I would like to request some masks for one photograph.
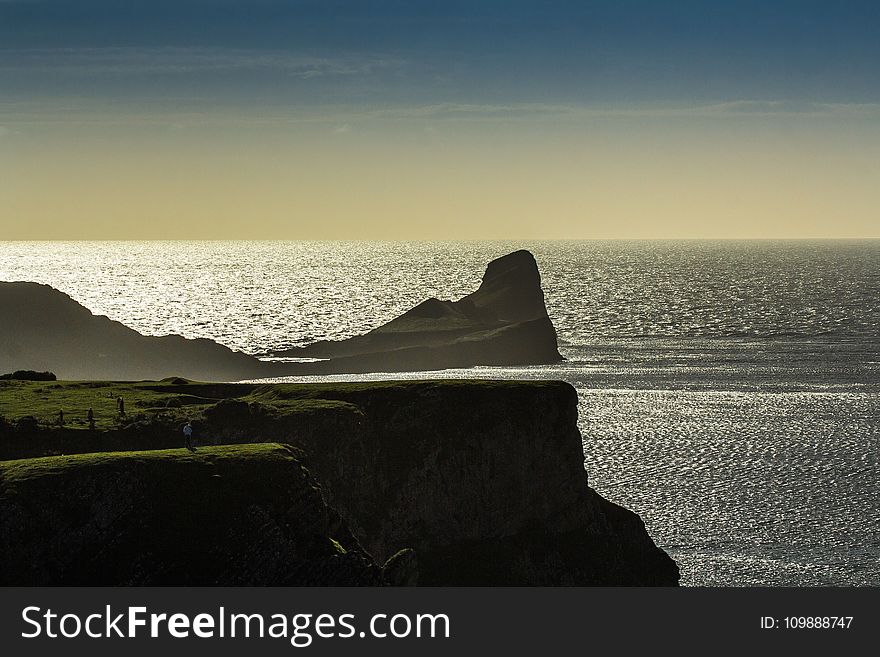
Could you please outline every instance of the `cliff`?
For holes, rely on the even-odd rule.
[[[0,585],[372,585],[382,583],[382,572],[361,548],[335,512],[324,503],[319,487],[303,466],[296,450],[278,445],[251,445],[206,448],[192,455],[179,450],[99,454],[0,462]]]
[[[639,516],[608,501],[588,487],[581,436],[577,426],[577,401],[575,389],[562,382],[422,382],[386,385],[379,389],[359,385],[315,392],[292,388],[275,388],[276,396],[297,398],[304,394],[320,399],[332,396],[360,408],[364,417],[360,432],[336,432],[323,435],[290,435],[290,441],[307,452],[311,469],[323,484],[328,501],[338,509],[366,549],[381,562],[402,547],[413,548],[419,560],[419,584],[432,585],[672,585],[679,579],[676,564],[651,541]]]
[[[380,564],[403,548],[413,548],[418,567],[410,563],[406,580],[428,585],[675,585],[678,579],[677,565],[652,543],[639,516],[602,498],[587,485],[574,388],[562,382],[422,381],[317,385],[227,385],[166,382],[125,385],[59,383],[55,389],[39,383],[10,382],[0,388],[0,412],[8,421],[0,424],[0,444],[6,446],[6,457],[100,449],[153,449],[181,444],[180,423],[190,418],[201,443],[284,442],[303,451],[302,463],[321,486],[325,501],[337,511],[360,546]],[[81,425],[86,408],[124,394],[133,409],[125,419],[107,418],[108,410],[95,406],[100,425],[94,432]],[[46,428],[52,396],[67,403],[65,428]],[[20,417],[31,409],[39,417],[23,424]],[[250,496],[250,483],[243,483],[240,494]]]

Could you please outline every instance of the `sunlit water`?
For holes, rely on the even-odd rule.
[[[476,288],[488,260],[520,247],[532,249],[541,267],[548,308],[557,328],[566,362],[549,367],[487,368],[394,376],[553,378],[567,380],[579,390],[580,423],[591,484],[605,496],[640,513],[654,539],[681,564],[685,585],[880,585],[880,524],[876,494],[880,427],[880,241],[859,242],[713,242],[377,243],[246,242],[4,243],[0,247],[0,280],[35,280],[57,286],[88,307],[148,334],[180,333],[190,337],[208,337],[251,353],[362,333],[431,296],[454,299]],[[378,374],[328,379],[388,378]]]

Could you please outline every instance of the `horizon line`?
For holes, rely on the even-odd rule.
[[[82,238],[68,239],[62,238],[0,239],[0,243],[57,243],[80,242],[308,242],[325,243],[330,242],[349,243],[356,242],[375,243],[379,242],[394,243],[467,242],[699,242],[740,242],[823,241],[880,241],[880,235],[876,236],[799,236],[761,237],[597,237],[593,238],[579,237],[562,238],[554,237],[545,238],[537,237],[435,238],[400,238],[396,239],[384,238],[286,238],[245,237],[237,238]]]

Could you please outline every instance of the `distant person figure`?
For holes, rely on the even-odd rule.
[[[64,424],[64,415],[63,410],[59,410],[57,420],[57,422],[59,426],[63,426]]]
[[[125,408],[124,399],[120,396],[117,400],[117,406],[118,414],[121,416],[125,416]]]
[[[189,421],[183,426],[183,433],[185,437],[185,445],[188,450],[192,452],[196,451],[192,441],[193,427]]]
[[[95,429],[95,422],[93,409],[90,406],[87,413],[87,417],[89,428],[89,430],[94,431]]]

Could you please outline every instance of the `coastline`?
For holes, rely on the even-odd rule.
[[[587,484],[577,420],[576,394],[569,385],[557,382],[465,381],[390,382],[378,384],[280,385],[208,384],[166,381],[131,384],[46,382],[32,383],[10,382],[0,388],[0,400],[14,396],[20,405],[27,393],[51,405],[52,390],[68,401],[70,427],[50,427],[19,418],[0,432],[8,455],[36,457],[35,463],[47,460],[33,451],[37,445],[43,453],[81,451],[125,464],[127,450],[166,449],[181,442],[177,425],[189,418],[202,440],[220,444],[283,442],[303,452],[306,465],[320,486],[326,503],[338,512],[365,552],[381,565],[401,550],[412,549],[418,564],[418,583],[427,585],[675,585],[679,572],[673,561],[650,540],[639,517],[599,496]],[[11,555],[38,548],[14,537],[31,535],[40,519],[18,526],[15,519],[28,517],[13,511],[21,501],[13,480],[5,476],[4,503],[12,505],[10,525],[4,529]],[[103,421],[93,432],[79,423],[96,400],[112,400],[114,395],[128,395],[130,414],[108,425],[101,406],[95,416]],[[86,483],[61,503],[82,509],[107,494],[96,469],[97,482]],[[50,519],[36,535],[55,537],[40,548],[75,558],[77,551]],[[65,480],[70,456],[52,456],[52,473],[35,486],[46,494]],[[16,583],[14,570],[4,569],[6,583]],[[238,481],[235,489],[248,496],[248,482]],[[6,469],[27,461],[4,461]],[[108,540],[99,530],[91,540]],[[137,471],[124,476],[140,480]],[[181,448],[179,458],[190,458]]]

